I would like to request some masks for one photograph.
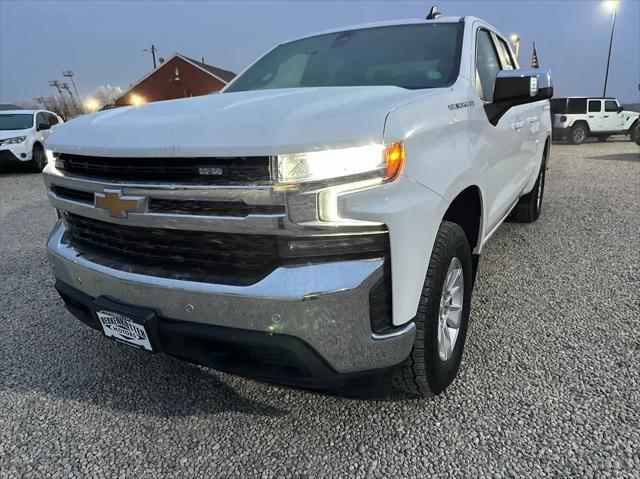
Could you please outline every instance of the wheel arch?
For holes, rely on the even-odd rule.
[[[547,135],[543,149],[543,155],[542,159],[545,163],[545,168],[548,169],[549,167],[549,162],[551,151],[552,140],[552,136],[551,135]]]
[[[464,231],[472,251],[475,254],[478,250],[482,242],[483,208],[483,201],[481,189],[478,185],[473,184],[468,186],[460,191],[451,201],[444,214],[442,221],[449,221],[458,224]]]
[[[583,125],[585,126],[587,130],[589,135],[591,135],[591,129],[587,121],[583,119],[578,119],[572,124],[571,128],[573,128],[579,125]]]

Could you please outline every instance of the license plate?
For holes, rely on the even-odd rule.
[[[153,351],[148,331],[145,327],[134,319],[123,314],[107,310],[96,310],[96,314],[102,326],[105,335],[115,340],[137,348]]]

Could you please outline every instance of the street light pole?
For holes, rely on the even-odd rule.
[[[80,95],[79,95],[77,87],[74,80],[74,72],[72,71],[63,71],[62,73],[63,77],[71,78],[70,79],[76,95],[79,106],[78,110],[81,115],[83,113],[82,106],[82,101]],[[74,102],[75,104],[75,99]]]
[[[606,94],[607,88],[608,78],[610,63],[612,47],[612,43],[614,35],[615,26],[617,9],[617,3],[612,2],[608,4],[613,11],[612,22],[612,26],[610,40],[608,55],[604,85],[603,98],[606,98]]]

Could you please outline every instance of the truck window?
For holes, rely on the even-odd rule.
[[[587,111],[587,98],[569,98],[567,104],[567,114],[585,114]]]
[[[490,102],[493,100],[493,94],[496,77],[501,68],[500,60],[491,36],[489,32],[485,30],[479,30],[477,35],[476,58],[476,80],[478,92],[483,100]],[[480,84],[478,86],[478,79]]]
[[[617,101],[613,100],[606,100],[605,103],[605,112],[617,112],[618,108],[618,105]]]
[[[603,103],[599,100],[589,100],[588,105],[588,111],[591,112],[601,112],[601,103]]]
[[[44,113],[41,112],[37,114],[36,119],[36,126],[38,126],[42,124],[49,124],[49,123]]]
[[[400,25],[362,29],[319,35],[279,45],[260,59],[226,89],[224,93],[242,91],[281,88],[388,85],[411,89],[436,88],[448,86],[457,79],[462,45],[463,23],[438,23],[430,24]]]
[[[45,114],[48,118],[48,122],[51,126],[55,125],[59,123],[58,117],[56,115],[49,113]]]
[[[503,62],[503,70],[513,70],[517,68],[512,56],[509,48],[506,42],[501,38],[497,36],[497,45],[501,55]]]
[[[551,102],[551,109],[552,113],[557,114],[566,114],[567,103],[567,99],[565,98],[558,98],[556,99],[551,99],[550,104]]]

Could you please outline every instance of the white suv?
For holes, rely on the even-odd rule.
[[[61,216],[47,244],[58,290],[70,311],[88,325],[121,342],[144,350],[161,352],[230,372],[302,386],[329,387],[394,375],[398,387],[415,394],[440,393],[454,379],[460,366],[471,307],[471,296],[480,253],[491,236],[508,215],[518,222],[534,222],[540,214],[550,149],[551,123],[548,100],[553,92],[548,71],[520,70],[505,37],[489,24],[475,17],[398,21],[331,31],[277,45],[218,94],[115,109],[81,117],[57,129],[46,144],[55,160],[43,172],[49,199]]]
[[[631,141],[635,140],[635,127],[638,122],[639,113],[630,111],[624,111],[617,100],[612,98],[570,97],[568,98],[554,98],[551,102],[551,106],[553,118],[553,137],[559,139],[566,139],[573,144],[582,144],[590,137],[596,137],[600,141],[605,141],[611,135],[630,135]]]
[[[35,172],[41,172],[47,162],[44,146],[44,142],[51,132],[52,127],[63,122],[59,116],[49,111],[39,110],[11,110],[7,111],[0,111],[0,165],[7,165],[26,164]]]

